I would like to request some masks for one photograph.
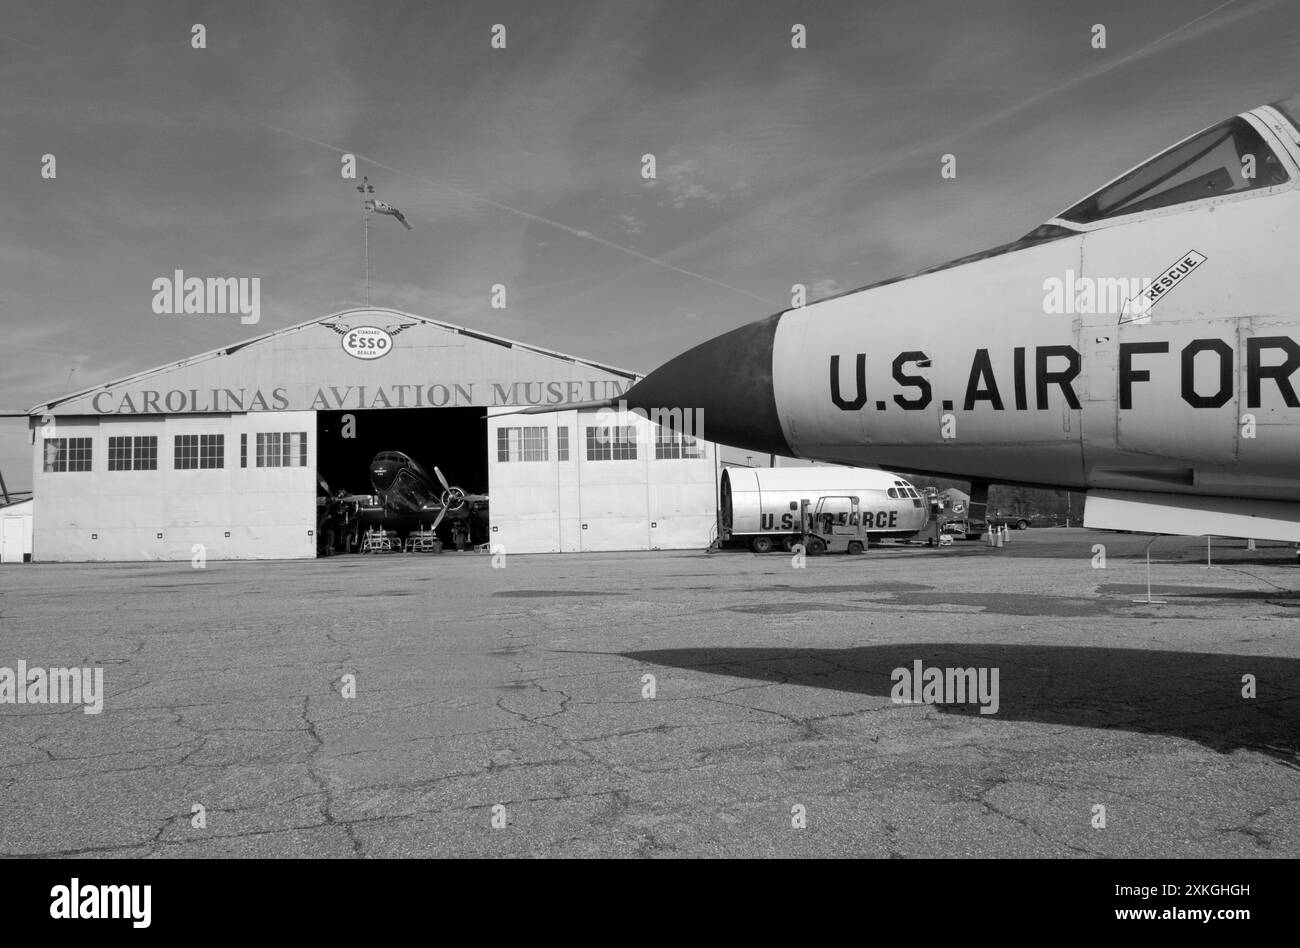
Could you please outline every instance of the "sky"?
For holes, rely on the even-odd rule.
[[[7,0],[0,12],[0,409],[23,411],[55,397],[364,302],[362,199],[341,173],[344,152],[414,227],[380,216],[371,220],[372,302],[641,372],[712,336],[789,307],[792,283],[804,283],[812,300],[1012,240],[1151,154],[1231,114],[1299,92],[1300,3],[1289,0],[929,0],[493,2],[82,2]],[[180,268],[189,275],[261,278],[261,323],[243,327],[235,316],[155,315],[152,282]],[[11,489],[30,489],[32,449],[25,419],[0,419],[0,471]],[[506,308],[489,305],[494,283],[506,286]],[[807,48],[792,48],[792,25],[805,26]],[[491,48],[494,24],[505,26],[505,49]],[[939,175],[944,154],[955,157],[955,178]],[[55,155],[55,178],[41,177],[44,155]],[[193,25],[205,27],[206,49],[193,48]],[[643,178],[645,154],[655,155],[655,179]],[[1105,48],[1094,48],[1095,24],[1105,26]]]

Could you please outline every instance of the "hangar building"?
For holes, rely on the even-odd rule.
[[[369,463],[381,451],[400,451],[467,492],[488,494],[489,541],[512,553],[704,548],[716,523],[716,446],[636,417],[618,418],[592,410],[521,416],[510,408],[616,398],[638,378],[631,372],[398,311],[365,307],[339,312],[55,400],[30,410],[34,450],[32,558],[37,561],[189,560],[196,544],[208,559],[314,557],[319,480],[334,490],[370,495]]]

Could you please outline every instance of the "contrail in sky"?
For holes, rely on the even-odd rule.
[[[0,33],[0,38],[37,51],[41,51],[41,47],[36,46],[30,43],[7,34]]]
[[[1085,71],[1056,86],[1043,90],[959,129],[942,134],[920,144],[902,149],[882,161],[875,163],[871,169],[853,177],[852,183],[856,185],[905,159],[909,159],[925,154],[944,143],[987,128],[1028,109],[1042,101],[1073,87],[1089,81],[1128,63],[1179,33],[1239,1],[1226,0],[1221,4],[1118,59]]]

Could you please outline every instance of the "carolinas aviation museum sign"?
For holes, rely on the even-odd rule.
[[[638,378],[634,373],[408,314],[384,310],[358,310],[319,319],[79,393],[33,409],[33,414],[92,415],[212,413],[306,410],[334,410],[551,405],[611,398],[621,395]]]

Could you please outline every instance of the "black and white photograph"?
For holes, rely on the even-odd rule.
[[[1300,11],[1295,0],[387,0],[47,0],[7,0],[0,11],[0,873],[25,887],[5,912],[43,926],[166,933],[200,918],[186,889],[242,877],[253,899],[347,890],[429,862],[605,861],[649,868],[620,891],[647,894],[668,883],[652,861],[851,861],[882,902],[953,883],[1014,931],[1036,907],[1062,923],[1148,931],[1197,925],[1229,939],[1265,919],[1260,881],[1300,853]]]

